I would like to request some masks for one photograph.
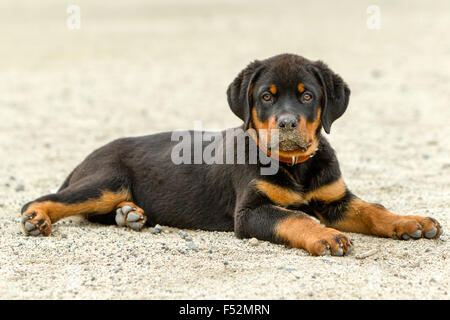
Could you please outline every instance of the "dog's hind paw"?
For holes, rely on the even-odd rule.
[[[144,213],[143,209],[142,209],[131,202],[123,202],[117,206],[115,220],[118,226],[126,226],[134,230],[138,231],[142,229],[147,219]]]

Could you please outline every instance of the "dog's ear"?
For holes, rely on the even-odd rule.
[[[329,69],[327,65],[321,61],[317,61],[313,63],[313,72],[323,87],[323,95],[321,121],[325,132],[329,134],[332,123],[341,116],[346,110],[349,102],[350,90],[347,85],[341,77],[330,69]]]
[[[244,121],[244,127],[246,131],[249,127],[250,119],[251,115],[250,114],[252,102],[251,99],[252,87],[263,67],[261,61],[256,60],[251,63],[243,70],[239,74],[229,86],[227,91],[227,95],[228,103],[230,107],[234,114]]]

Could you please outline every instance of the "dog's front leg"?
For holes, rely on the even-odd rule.
[[[237,211],[235,215],[235,233],[238,238],[248,238],[252,237],[277,243],[283,243],[293,247],[305,249],[313,255],[323,255],[329,253],[333,255],[341,256],[351,251],[352,247],[352,243],[350,237],[334,229],[323,226],[303,212],[289,210],[273,205],[263,205],[253,209],[246,208]]]
[[[356,197],[353,197],[344,203],[339,204],[338,202],[331,203],[325,208],[321,210],[317,210],[316,213],[324,224],[342,231],[360,233],[403,240],[424,238],[430,239],[439,237],[443,230],[440,224],[434,218],[412,215],[401,215],[395,214],[389,211],[381,205],[366,202]],[[329,212],[333,212],[332,216]]]

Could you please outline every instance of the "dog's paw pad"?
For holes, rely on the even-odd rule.
[[[142,217],[134,212],[130,212],[127,216],[127,221],[130,222],[134,222],[139,221]]]
[[[23,214],[21,218],[21,222],[23,230],[26,235],[37,236],[49,236],[51,232],[51,223],[49,217],[45,213],[38,211],[28,211]]]
[[[116,211],[115,221],[118,226],[125,226],[126,224],[125,218],[123,213],[122,212],[121,208],[118,208]]]
[[[134,205],[127,204],[117,208],[116,213],[115,219],[118,226],[126,226],[134,230],[138,231],[142,229],[145,224],[146,220],[146,216],[144,215],[144,211],[140,208]]]
[[[431,239],[435,237],[438,232],[437,233],[437,228],[435,227],[431,229],[424,233],[424,236],[429,239]]]

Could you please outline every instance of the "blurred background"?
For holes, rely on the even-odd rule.
[[[60,0],[1,0],[0,8],[0,214],[11,219],[11,237],[21,231],[14,221],[24,203],[58,187],[69,172],[91,151],[116,138],[193,127],[194,121],[202,121],[205,129],[222,129],[240,125],[241,121],[229,110],[226,99],[226,87],[250,61],[288,52],[302,55],[312,60],[323,60],[348,83],[352,91],[348,111],[333,126],[330,139],[337,152],[347,184],[364,199],[382,202],[393,210],[421,214],[436,213],[445,226],[450,198],[450,90],[450,36],[450,1],[322,1],[129,0],[125,1],[83,0],[64,1]]]
[[[192,128],[195,120],[201,120],[206,129],[221,129],[239,125],[240,121],[228,109],[225,91],[237,73],[251,61],[286,52],[299,54],[313,60],[323,60],[346,80],[352,91],[348,112],[334,125],[331,139],[343,164],[356,163],[359,167],[367,156],[364,174],[369,174],[371,166],[379,175],[384,173],[377,166],[397,166],[407,174],[419,164],[421,174],[444,167],[448,176],[449,157],[450,41],[448,35],[450,2],[434,0],[432,6],[422,1],[395,2],[389,1],[279,1],[211,1],[203,0],[181,1],[166,0],[94,1],[8,1],[2,0],[0,4],[0,88],[1,127],[0,172],[4,180],[12,172],[39,194],[45,189],[55,188],[69,171],[93,149],[117,137],[139,135],[168,130]],[[75,5],[79,11],[70,8]]]

